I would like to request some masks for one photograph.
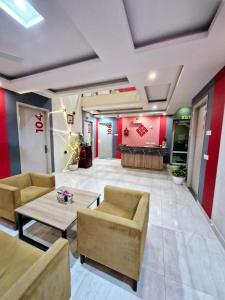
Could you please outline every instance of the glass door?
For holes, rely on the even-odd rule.
[[[171,162],[173,163],[180,164],[185,164],[187,163],[188,143],[189,139],[190,121],[186,121],[178,120],[179,121],[174,121],[173,128],[173,142]]]

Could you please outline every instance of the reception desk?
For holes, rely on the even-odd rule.
[[[123,167],[140,168],[146,169],[161,170],[163,169],[163,157],[168,154],[168,150],[167,148],[155,147],[139,147],[133,146],[119,145],[118,149],[117,150],[122,153],[121,154],[121,163]]]

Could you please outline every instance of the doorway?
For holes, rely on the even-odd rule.
[[[98,153],[99,158],[112,158],[112,139],[113,135],[112,128],[112,123],[108,122],[106,123],[99,123],[99,138],[98,143],[99,155]]]
[[[197,108],[195,112],[196,114],[196,124],[195,143],[193,159],[192,177],[191,186],[196,196],[198,196],[199,184],[200,172],[202,157],[203,146],[205,131],[205,122],[207,110],[207,105],[205,102],[204,104]]]
[[[187,162],[187,158],[188,150],[189,139],[190,121],[182,120],[175,120],[173,126],[172,149],[171,154],[171,160],[173,164],[184,164],[184,166]]]
[[[19,142],[20,153],[21,167],[21,173],[30,172],[34,172],[47,173],[51,171],[50,164],[51,159],[50,152],[50,136],[48,120],[48,110],[38,108],[33,106],[22,104],[17,103],[17,114],[18,122]]]

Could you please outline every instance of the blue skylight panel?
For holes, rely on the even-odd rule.
[[[28,28],[40,22],[44,19],[27,0],[0,0],[0,8],[1,8],[12,17],[21,24],[25,27]]]

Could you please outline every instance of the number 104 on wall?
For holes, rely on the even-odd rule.
[[[36,133],[43,132],[44,130],[43,115],[44,114],[39,113],[41,114],[35,114],[35,122],[36,120],[35,125]]]

